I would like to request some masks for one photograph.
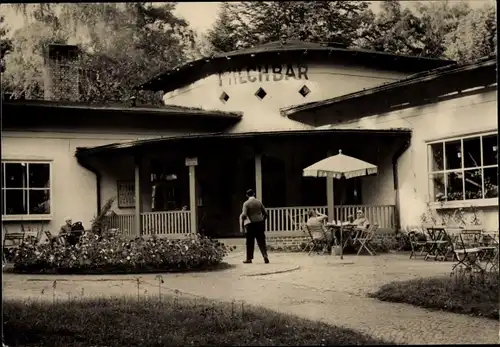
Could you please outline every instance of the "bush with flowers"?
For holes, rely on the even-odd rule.
[[[26,242],[16,249],[13,255],[14,271],[19,272],[42,273],[117,273],[182,271],[207,269],[219,266],[230,250],[224,244],[212,239],[201,237],[175,240],[153,237],[149,239],[139,238],[128,240],[120,236],[103,237],[88,232],[76,246],[69,245],[45,243],[41,244]]]

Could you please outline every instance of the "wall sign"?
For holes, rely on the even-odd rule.
[[[192,158],[185,158],[185,165],[188,166],[197,166],[198,164],[198,158],[196,157]]]
[[[135,183],[132,181],[117,181],[117,200],[118,208],[135,208]]]
[[[308,66],[305,64],[279,64],[275,65],[263,65],[254,67],[242,68],[236,71],[231,71],[223,73],[219,73],[219,86],[228,85],[234,85],[259,82],[275,82],[292,79],[299,80],[308,80]]]

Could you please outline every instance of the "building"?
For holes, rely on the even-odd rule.
[[[391,230],[418,223],[427,201],[443,190],[448,200],[432,208],[450,208],[476,206],[481,209],[485,228],[498,229],[497,178],[489,174],[497,169],[496,156],[496,59],[463,66],[444,60],[410,57],[301,42],[278,42],[191,62],[156,77],[140,87],[164,92],[165,107],[96,106],[50,101],[8,101],[3,104],[2,164],[2,218],[6,228],[45,229],[56,231],[67,214],[87,225],[107,199],[116,197],[113,222],[129,234],[179,236],[197,230],[210,236],[223,237],[238,235],[238,218],[246,189],[253,188],[269,209],[268,232],[293,236],[298,230],[297,221],[312,207],[326,211],[326,179],[302,178],[303,168],[341,149],[343,153],[377,164],[379,175],[346,181],[343,196],[344,207],[335,207],[334,218],[345,217],[359,207],[384,229]],[[460,143],[461,166],[434,163],[436,170],[427,172],[427,152],[431,149],[457,155],[456,140]],[[458,202],[457,181],[466,176],[462,183],[462,200]],[[481,172],[479,192],[470,193],[469,187],[477,187],[477,172]],[[479,140],[479,157],[467,147],[476,149]],[[427,181],[430,174],[436,176],[432,184]],[[340,204],[340,194],[335,194],[335,204]],[[447,177],[441,188],[438,177]],[[471,153],[475,167],[466,159]],[[52,80],[46,84],[54,87],[58,83]]]

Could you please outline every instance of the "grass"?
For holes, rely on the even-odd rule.
[[[210,345],[339,345],[384,344],[388,343],[348,329],[332,326],[240,303],[218,303],[202,299],[197,300],[174,297],[141,300],[122,298],[83,300],[75,302],[35,302],[3,301],[3,327],[5,343],[9,346],[33,345],[40,346],[106,346],[110,347],[135,346]]]
[[[499,272],[488,272],[484,274],[475,274],[467,273],[459,270],[447,277],[431,278],[423,278],[406,281],[394,282],[384,285],[376,292],[370,296],[383,301],[405,303],[421,307],[477,316],[481,316],[492,319],[499,320]]]

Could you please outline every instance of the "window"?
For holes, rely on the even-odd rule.
[[[260,100],[262,100],[266,97],[267,93],[263,88],[259,87],[259,89],[255,92],[255,96]]]
[[[312,91],[305,85],[299,90],[299,94],[303,96],[304,98]]]
[[[230,97],[229,96],[227,93],[223,92],[219,98],[220,101],[224,104],[228,101]]]
[[[135,208],[135,181],[117,181],[117,202],[118,208]]]
[[[2,216],[21,217],[31,216],[33,217],[50,215],[51,211],[50,200],[51,202],[51,166],[50,162],[32,162],[10,161],[2,161],[2,192],[1,196],[2,202],[1,206],[2,210]]]
[[[498,198],[498,149],[496,132],[457,139],[435,142],[428,145],[429,193],[432,201],[457,201]]]

